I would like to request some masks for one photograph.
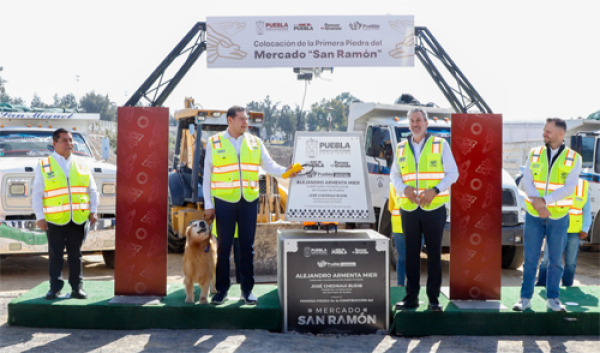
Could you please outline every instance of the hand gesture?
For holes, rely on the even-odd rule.
[[[36,225],[43,231],[47,231],[48,229],[48,224],[46,220],[44,219],[39,219],[41,220],[37,220]]]
[[[433,189],[428,189],[424,191],[423,191],[419,194],[420,202],[421,206],[428,207],[436,196],[437,192]]]
[[[411,186],[406,186],[403,192],[403,193],[409,200],[411,202],[416,204],[420,204],[420,200],[418,196],[417,195],[416,190],[415,188]]]
[[[204,219],[209,225],[212,224],[212,223],[216,216],[215,211],[214,209],[206,209],[204,213]]]
[[[97,214],[95,213],[90,213],[88,218],[90,223],[90,226],[93,226],[98,219]]]
[[[535,207],[533,208],[539,211],[539,209],[546,208],[546,203],[544,199],[540,197],[533,197],[531,198],[532,202],[532,206]]]
[[[551,216],[549,210],[545,207],[538,210],[537,210],[539,214],[540,218],[547,218]]]

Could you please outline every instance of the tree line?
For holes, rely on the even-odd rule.
[[[263,126],[265,130],[267,141],[273,138],[281,137],[284,142],[292,141],[295,131],[345,131],[347,128],[349,108],[350,103],[361,101],[348,92],[344,92],[333,98],[328,100],[323,98],[321,101],[313,103],[308,109],[301,111],[301,107],[297,105],[293,107],[275,102],[268,95],[262,102],[252,101],[245,106],[250,111],[261,112],[265,114]]]
[[[295,131],[346,131],[347,125],[349,103],[360,101],[348,92],[344,92],[331,99],[323,99],[310,105],[310,107],[303,109],[299,106],[283,105],[279,102],[275,102],[268,95],[263,101],[252,101],[246,104],[248,111],[261,112],[265,114],[263,126],[268,140],[281,139],[285,142],[292,141]],[[78,101],[74,94],[70,93],[62,96],[55,94],[52,103],[43,102],[36,92],[30,102],[30,107],[48,109],[54,108],[74,110],[90,113],[100,113],[100,120],[117,121],[117,104],[111,101],[108,95],[97,94],[94,90],[83,95]],[[0,75],[0,103],[8,103],[12,105],[23,106],[26,102],[20,97],[11,97],[7,92],[5,86],[6,81]],[[0,66],[0,73],[4,69]],[[172,115],[170,119],[174,121]]]

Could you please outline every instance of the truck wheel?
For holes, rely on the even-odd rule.
[[[108,251],[102,251],[102,256],[105,263],[108,268],[113,269],[115,268],[115,252],[114,250],[110,250]]]
[[[175,233],[173,228],[171,218],[171,204],[169,199],[169,208],[167,222],[168,228],[167,226],[168,234],[168,248],[169,252],[176,253],[181,253],[185,250],[186,239],[185,237],[180,239]]]
[[[520,246],[502,246],[502,269],[517,269],[523,264],[524,260],[524,247]]]

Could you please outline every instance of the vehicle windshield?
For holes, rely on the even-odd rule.
[[[449,145],[451,141],[451,132],[450,127],[436,127],[428,126],[427,132],[435,136],[445,138],[447,141]],[[411,133],[408,127],[395,127],[397,141],[400,142],[404,141]]]
[[[41,157],[51,155],[54,151],[52,139],[53,131],[0,131],[0,157]],[[84,157],[93,157],[81,134],[76,133],[72,133],[73,137],[73,151],[74,155]]]
[[[583,137],[582,140],[581,152],[582,162],[582,168],[592,168],[594,164],[594,153],[595,137]]]

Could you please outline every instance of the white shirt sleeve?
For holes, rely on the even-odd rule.
[[[214,209],[214,207],[211,196],[211,188],[210,184],[211,180],[213,164],[212,161],[212,144],[209,139],[206,144],[205,157],[204,164],[203,183],[204,207],[205,210],[210,209]]]
[[[456,182],[459,176],[457,165],[453,156],[449,145],[447,141],[443,138],[442,161],[443,167],[445,175],[442,179],[436,186],[440,192],[443,192]]]
[[[35,176],[34,177],[32,189],[32,198],[31,196],[32,203],[32,207],[34,211],[37,220],[41,220],[45,219],[43,211],[43,200],[44,186],[43,177],[41,171],[41,164],[39,160],[35,167],[34,172]]]
[[[261,158],[260,162],[261,166],[269,175],[281,178],[283,173],[285,173],[288,167],[283,167],[278,164],[273,160],[265,146],[263,141],[261,139],[260,143],[261,151]]]
[[[533,178],[533,174],[530,168],[530,162],[531,150],[528,155],[525,167],[523,173],[522,181],[523,189],[528,197],[538,197],[540,196],[534,184]]]
[[[89,181],[88,192],[90,200],[90,211],[91,213],[95,213],[97,212],[98,200],[98,196],[97,187],[94,176],[93,175],[90,168],[90,177]]]
[[[403,192],[407,185],[403,183],[403,181],[400,173],[399,172],[399,168],[397,164],[397,158],[395,152],[393,162],[390,169],[390,178],[393,185],[396,190],[397,194],[399,195]],[[397,152],[397,148],[396,146],[396,150]]]
[[[548,195],[544,196],[547,205],[561,200],[567,198],[573,194],[577,186],[580,173],[581,173],[581,157],[578,153],[578,157],[576,161],[575,165],[567,177],[564,185]]]

